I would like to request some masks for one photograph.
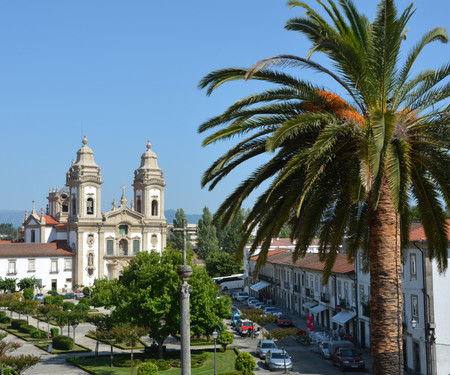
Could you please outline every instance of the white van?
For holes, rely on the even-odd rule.
[[[236,300],[242,302],[247,300],[248,298],[249,297],[247,292],[238,292],[236,296]]]

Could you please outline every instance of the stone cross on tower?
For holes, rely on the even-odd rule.
[[[190,375],[191,373],[190,336],[190,294],[192,290],[192,286],[187,283],[192,273],[192,268],[187,264],[186,257],[186,235],[190,232],[196,232],[196,229],[189,229],[186,224],[186,220],[183,220],[183,228],[172,228],[173,232],[182,232],[183,238],[183,264],[178,269],[178,273],[182,281],[182,283],[178,289],[180,293],[181,325],[180,329],[181,333],[181,375]]]

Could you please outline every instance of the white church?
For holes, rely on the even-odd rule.
[[[158,167],[156,154],[152,151],[150,141],[147,144],[147,150],[142,154],[140,167],[134,171],[133,198],[128,206],[124,185],[120,202],[112,202],[110,211],[103,213],[101,205],[101,191],[102,183],[101,168],[94,162],[94,154],[85,136],[76,157],[66,174],[66,184],[62,189],[50,188],[47,210],[37,213],[34,206],[30,215],[26,211],[23,226],[24,243],[0,243],[0,277],[20,279],[35,276],[44,291],[53,289],[59,292],[70,290],[75,286],[91,286],[97,278],[119,278],[123,269],[139,251],[156,251],[161,253],[166,246],[167,224],[164,215],[164,193],[165,183],[163,171]]]

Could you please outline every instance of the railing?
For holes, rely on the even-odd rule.
[[[366,317],[370,318],[370,306],[368,305],[362,304],[362,315]]]
[[[349,309],[350,307],[350,303],[346,300],[345,299],[341,299],[340,301],[339,299],[339,306],[343,309]]]
[[[284,284],[284,288],[286,289],[290,289],[290,285],[288,281],[287,283],[285,280]]]
[[[321,293],[321,294],[320,298],[321,302],[329,303],[330,301],[330,297],[329,293]]]
[[[261,275],[261,273],[258,277],[260,281],[264,281],[272,283],[273,281],[272,277],[265,275]]]
[[[314,297],[314,291],[312,289],[308,288],[306,288],[305,291],[306,296],[310,297]]]
[[[299,292],[300,289],[298,285],[295,285],[293,286],[294,292]]]

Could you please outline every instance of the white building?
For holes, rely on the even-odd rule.
[[[42,209],[38,216],[33,203],[33,210],[29,216],[26,211],[24,225],[24,243],[17,243],[9,245],[0,244],[0,276],[22,278],[24,271],[26,276],[33,276],[32,271],[23,270],[35,258],[35,270],[42,270],[42,285],[57,290],[70,289],[75,285],[91,286],[96,278],[118,278],[130,259],[141,251],[156,251],[161,253],[166,245],[167,224],[164,215],[164,190],[165,184],[163,172],[158,166],[156,154],[152,150],[149,141],[146,152],[142,153],[140,167],[134,171],[133,199],[128,207],[124,185],[119,207],[114,200],[111,204],[111,210],[104,213],[101,206],[101,185],[103,184],[100,167],[95,163],[92,149],[87,146],[87,140],[84,136],[82,147],[77,151],[77,160],[73,161],[66,175],[66,184],[62,189],[50,188],[47,213]],[[60,253],[64,250],[65,267],[53,269],[53,259],[56,251]],[[9,266],[16,263],[15,274],[7,272]],[[50,261],[53,277],[46,275]],[[68,271],[69,257],[71,261],[71,272]],[[53,246],[51,250],[43,245]]]

